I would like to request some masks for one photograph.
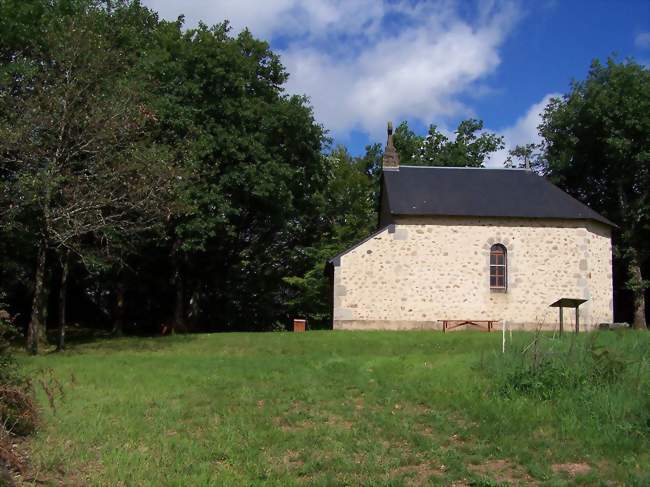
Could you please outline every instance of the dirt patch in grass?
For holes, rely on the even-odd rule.
[[[429,426],[423,426],[417,431],[420,435],[429,439],[433,439],[437,437],[433,429]]]
[[[467,418],[457,413],[448,413],[448,419],[455,424],[461,429],[465,430],[470,429],[475,429],[478,425],[478,423],[474,421],[471,421]]]
[[[283,456],[282,461],[283,465],[289,470],[293,470],[301,467],[305,464],[300,458],[300,453],[296,451],[292,450],[287,450]]]
[[[349,430],[354,426],[354,423],[339,416],[334,414],[330,414],[326,421],[327,424],[332,426],[339,427]]]
[[[440,477],[442,474],[439,467],[429,461],[421,464],[401,466],[390,471],[390,477],[393,479],[403,477],[407,477],[405,480],[405,484],[411,486],[430,485],[429,479],[432,477]]]
[[[31,485],[32,483],[43,485],[59,485],[69,487],[84,487],[90,484],[92,478],[96,478],[100,475],[104,468],[100,461],[89,461],[72,468],[66,469],[62,464],[46,473],[27,470],[24,475],[20,475],[16,476],[16,485]]]
[[[214,460],[214,465],[219,469],[228,470],[232,470],[232,465],[229,460],[225,457],[221,457]]]
[[[68,471],[63,485],[69,486],[80,487],[89,485],[91,478],[97,478],[104,469],[103,464],[99,461],[91,461],[93,462],[88,462],[82,465],[77,472]]]
[[[395,403],[391,408],[391,414],[393,415],[402,414],[416,417],[430,414],[432,410],[428,407],[426,405],[409,403],[405,402],[406,403]]]
[[[465,444],[465,440],[461,438],[458,434],[454,433],[454,434],[450,435],[448,439],[448,444],[451,445],[456,446],[460,446]]]
[[[551,466],[552,471],[556,473],[562,473],[566,474],[571,477],[575,477],[581,475],[585,475],[591,472],[592,469],[591,466],[585,463],[564,463],[562,464],[555,464]]]
[[[280,416],[274,418],[273,421],[274,425],[284,432],[296,432],[303,431],[307,429],[311,429],[314,427],[314,423],[310,420],[303,420],[293,423],[286,419],[285,417]]]
[[[498,482],[503,482],[515,485],[537,485],[537,482],[525,471],[523,467],[505,459],[493,459],[478,465],[469,465],[468,469],[476,475],[489,478]]]

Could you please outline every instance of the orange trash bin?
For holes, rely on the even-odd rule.
[[[293,322],[293,331],[296,332],[305,332],[306,330],[306,320],[304,319],[294,319]]]

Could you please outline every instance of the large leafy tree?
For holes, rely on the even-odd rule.
[[[630,60],[623,62],[608,59],[606,63],[594,61],[585,80],[573,82],[569,93],[562,97],[551,100],[544,113],[539,132],[544,140],[542,148],[545,162],[545,172],[564,189],[606,216],[621,227],[615,233],[616,257],[627,269],[626,286],[634,295],[634,328],[646,329],[645,310],[645,292],[649,286],[647,271],[650,252],[647,244],[650,234],[650,70]]]
[[[400,163],[404,165],[475,167],[483,167],[490,154],[504,147],[503,137],[483,130],[483,121],[472,119],[460,121],[452,139],[441,132],[436,125],[430,125],[426,136],[419,136],[412,131],[405,120],[395,130],[394,142],[400,156]]]
[[[318,222],[318,194],[326,175],[321,150],[325,140],[323,128],[316,124],[306,98],[284,95],[283,86],[288,76],[277,55],[271,51],[267,43],[256,39],[247,30],[233,37],[227,23],[184,30],[180,18],[178,22],[162,24],[158,34],[158,48],[150,58],[149,73],[160,82],[156,91],[160,96],[157,110],[161,123],[158,139],[171,148],[175,163],[187,170],[180,197],[188,210],[170,220],[168,228],[171,281],[174,285],[173,326],[184,329],[186,318],[201,316],[203,320],[229,327],[249,327],[286,318],[283,276],[302,261],[295,258],[295,248],[318,238],[313,229]]]

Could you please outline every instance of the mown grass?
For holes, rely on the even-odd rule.
[[[43,393],[44,426],[30,445],[35,478],[55,484],[62,481],[72,485],[410,485],[489,485],[518,484],[650,485],[650,439],[636,401],[648,400],[650,367],[645,356],[650,344],[650,334],[603,332],[596,337],[597,343],[630,355],[626,370],[616,380],[594,387],[562,388],[544,398],[503,388],[518,360],[518,351],[501,358],[501,335],[470,332],[311,332],[307,333],[223,334],[108,340],[78,346],[65,353],[21,359],[32,370],[51,368],[63,384],[64,395],[51,410]],[[511,350],[521,350],[534,335],[516,332]],[[570,347],[570,338],[548,342],[559,349]],[[584,346],[589,337],[582,334],[573,347]]]

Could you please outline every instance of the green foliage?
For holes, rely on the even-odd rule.
[[[14,385],[21,382],[21,379],[18,368],[11,351],[11,343],[18,336],[18,332],[15,326],[14,321],[10,314],[6,310],[6,305],[0,301],[0,385]],[[0,299],[3,297],[0,294]]]
[[[284,281],[292,287],[287,302],[292,315],[306,317],[316,326],[325,326],[330,313],[329,290],[331,284],[326,269],[326,262],[373,232],[377,224],[378,190],[378,175],[381,157],[381,148],[377,145],[367,147],[365,157],[352,158],[345,148],[339,146],[334,149],[326,159],[326,183],[319,192],[320,206],[319,240],[313,245],[300,249],[308,266],[308,271],[301,275],[285,277]]]
[[[529,143],[522,145],[518,145],[508,151],[508,156],[504,164],[505,167],[510,168],[524,168],[534,170],[538,170],[543,167],[543,163],[540,159],[541,155],[539,152],[540,147],[539,144]]]
[[[482,120],[468,119],[460,122],[454,134],[455,138],[451,139],[438,130],[436,125],[431,124],[425,137],[416,135],[408,126],[406,121],[402,122],[395,131],[394,142],[400,156],[400,163],[404,165],[471,167],[482,167],[490,154],[504,147],[503,137],[492,133],[483,131],[484,126]]]
[[[233,37],[227,23],[184,30],[181,24],[162,22],[158,27],[156,48],[148,56],[145,69],[157,80],[155,110],[160,123],[156,137],[170,149],[176,165],[184,169],[185,175],[179,185],[178,198],[184,209],[172,215],[166,226],[166,240],[155,246],[173,265],[173,269],[158,264],[142,270],[158,281],[173,273],[176,285],[184,282],[185,289],[174,298],[177,307],[191,306],[194,322],[211,323],[221,328],[265,328],[278,321],[288,322],[284,276],[307,270],[307,260],[296,250],[318,241],[320,191],[325,183],[326,169],[321,151],[325,141],[323,129],[314,120],[312,111],[304,97],[284,95],[283,88],[287,74],[278,57],[265,42],[255,39],[247,30]]]
[[[74,253],[70,291],[94,309],[94,316],[111,319],[120,286],[128,320],[144,322],[139,329],[157,329],[180,304],[180,315],[213,328],[263,328],[276,321],[288,322],[285,276],[304,274],[314,263],[300,250],[317,244],[324,225],[320,214],[328,168],[322,152],[326,139],[305,98],[284,94],[287,72],[267,43],[254,38],[248,31],[232,36],[228,23],[185,29],[181,21],[166,22],[136,1],[46,0],[26,3],[7,1],[0,3],[0,30],[9,34],[0,49],[0,216],[3,224],[1,246],[17,253],[0,262],[2,277],[26,275],[25,283],[10,277],[7,287],[12,305],[23,316],[47,317],[47,295],[69,250]],[[35,289],[43,289],[30,314],[28,295]],[[35,273],[33,269],[37,248],[45,248]]]
[[[11,343],[18,335],[13,318],[5,309],[5,305],[0,301],[0,468],[4,459],[3,452],[7,447],[8,435],[26,435],[31,433],[35,430],[37,423],[37,412],[33,401],[31,385],[12,354]]]
[[[27,336],[31,353],[37,353],[47,322],[51,272],[71,254],[83,265],[104,254],[120,255],[114,243],[133,239],[146,232],[153,239],[173,207],[174,188],[179,172],[170,164],[168,150],[153,139],[157,120],[150,94],[152,83],[143,70],[141,60],[152,45],[156,17],[137,2],[118,2],[114,5],[95,1],[58,0],[54,2],[41,2],[39,22],[23,26],[34,34],[30,42],[16,38],[16,43],[6,45],[0,60],[0,163],[2,167],[3,191],[10,209],[1,216],[14,227],[13,238],[25,240],[31,248],[38,249],[37,265],[32,275],[34,297],[31,311],[21,313],[31,317]],[[21,8],[14,10],[7,9],[2,29],[26,22]]]

